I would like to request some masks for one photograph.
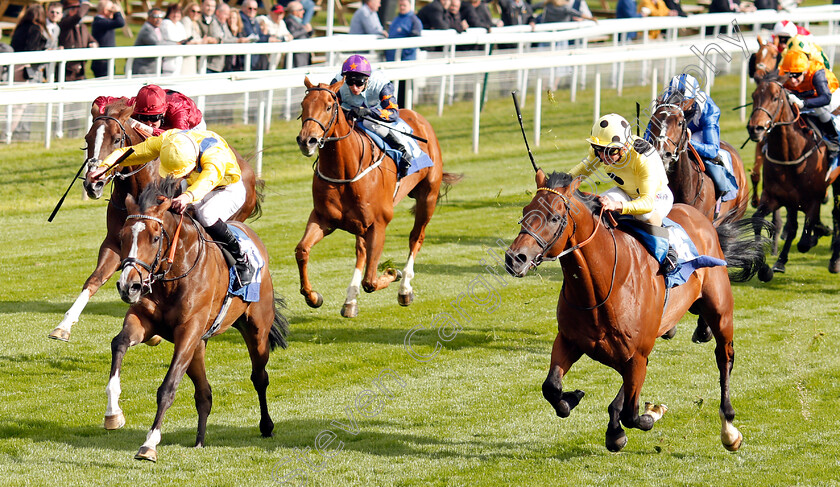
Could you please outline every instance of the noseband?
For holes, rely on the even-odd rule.
[[[312,117],[308,117],[302,120],[302,125],[304,125],[310,121],[316,123],[323,131],[323,136],[318,139],[318,147],[322,148],[326,143],[338,141],[348,137],[353,132],[352,127],[348,133],[342,136],[334,137],[328,136],[328,133],[332,130],[338,119],[338,111],[340,108],[336,93],[329,89],[316,86],[314,86],[306,90],[306,95],[313,91],[324,91],[330,94],[334,101],[333,108],[331,111],[329,122],[325,125],[319,120]]]
[[[674,151],[670,158],[666,158],[666,154],[660,154],[667,167],[673,162],[677,161],[681,155],[686,150],[688,143],[688,134],[687,121],[684,113],[681,107],[675,104],[669,104],[658,105],[655,112],[656,113],[661,109],[668,110],[673,109],[677,111],[673,115],[681,117],[683,121],[683,125],[680,134],[679,139],[675,142],[665,133],[665,126],[660,126],[660,135],[654,136],[655,140],[663,149],[666,142],[674,146]],[[672,114],[669,110],[666,114],[667,117]]]
[[[800,117],[801,113],[796,105],[791,105],[788,99],[788,90],[779,82],[775,80],[771,82],[778,85],[781,91],[780,96],[783,100],[779,103],[777,103],[774,113],[771,112],[762,106],[754,106],[750,116],[750,120],[756,112],[765,112],[769,117],[769,121],[765,127],[767,135],[776,127],[790,125],[798,121]],[[776,118],[781,114],[782,107],[787,105],[791,107],[791,110],[794,114],[794,119],[790,121],[776,121]]]
[[[107,123],[107,121],[112,121],[117,124],[122,134],[120,138],[120,143],[119,148],[122,148],[133,145],[133,141],[126,131],[125,127],[121,121],[113,116],[103,115],[97,117],[93,120],[93,124],[103,119],[103,123]],[[142,171],[151,161],[142,165],[138,168],[127,173],[115,172],[111,175],[109,175],[105,180],[105,184],[115,177],[122,179],[126,179]],[[96,157],[92,157],[87,160],[89,170],[99,164],[100,160]]]

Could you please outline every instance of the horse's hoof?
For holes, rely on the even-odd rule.
[[[48,336],[49,338],[65,342],[69,342],[70,332],[64,329],[60,328],[55,328]]]
[[[781,274],[785,273],[786,268],[786,264],[784,263],[778,262],[773,266],[772,271],[775,273],[781,273]]]
[[[148,346],[153,347],[158,345],[162,342],[162,338],[158,335],[154,335],[145,342],[144,343]]]
[[[104,421],[104,428],[107,430],[114,430],[122,428],[125,425],[126,421],[123,413],[121,412],[114,415],[106,415]]]
[[[737,439],[731,444],[727,445],[722,434],[722,440],[724,448],[729,451],[738,451],[742,445],[743,435],[739,432]]]
[[[762,282],[769,282],[774,278],[774,272],[769,266],[765,265],[758,271],[758,279]]]
[[[840,273],[840,258],[836,259],[832,259],[829,264],[828,269],[830,273],[835,274]]]
[[[393,276],[393,281],[391,282],[398,282],[402,279],[403,275],[401,270],[390,268],[389,268],[385,270],[385,274],[391,276]]]
[[[321,294],[317,292],[312,291],[311,295],[314,295],[314,300],[310,298],[310,295],[305,295],[305,300],[308,305],[313,308],[319,308],[323,303],[323,298]]]
[[[704,322],[698,322],[698,325],[695,330],[691,338],[692,342],[697,343],[705,343],[710,341],[713,337],[710,327]]]
[[[620,435],[614,438],[610,438],[609,433],[607,435],[605,445],[607,449],[611,452],[619,452],[626,446],[627,442],[627,438],[625,432],[621,429]]]
[[[157,462],[157,453],[154,449],[144,446],[142,446],[137,453],[134,458],[137,460],[146,460],[152,462]]]
[[[341,310],[341,316],[347,318],[355,318],[358,314],[358,305],[356,301],[348,303],[344,303],[344,304]]]
[[[663,334],[661,338],[668,340],[672,339],[676,334],[677,330],[676,331],[676,326],[674,326]]]
[[[800,239],[797,243],[797,250],[801,253],[806,253],[815,245],[808,241],[804,240],[806,239]]]
[[[414,298],[414,294],[413,291],[406,294],[399,294],[398,297],[398,301],[401,306],[408,306],[413,303]]]
[[[662,418],[668,409],[666,405],[662,404],[657,405],[646,401],[644,409],[646,415],[650,415],[655,422]]]

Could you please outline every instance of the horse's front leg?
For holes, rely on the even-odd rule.
[[[784,229],[785,239],[781,251],[780,251],[776,262],[773,267],[774,272],[784,273],[786,269],[786,264],[788,260],[791,247],[798,231],[798,214],[795,207],[786,207],[787,217]]]
[[[840,273],[840,180],[835,180],[832,184],[833,200],[832,219],[833,219],[832,242],[832,254],[828,268],[830,273]]]
[[[367,254],[365,241],[362,237],[357,235],[356,238],[356,260],[352,278],[350,284],[347,289],[346,298],[341,310],[341,316],[349,318],[355,318],[358,314],[358,304],[357,299],[360,292],[362,281],[362,277]]]
[[[370,293],[388,287],[389,284],[401,278],[401,272],[395,269],[390,268],[385,270],[381,276],[377,276],[379,262],[384,245],[387,222],[376,222],[367,229],[363,238],[366,248],[366,263],[365,274],[362,283],[364,291]]]
[[[206,376],[205,359],[206,345],[206,341],[199,341],[188,368],[186,372],[194,384],[195,391],[194,396],[198,418],[197,434],[196,438],[195,447],[203,447],[205,439],[207,420],[212,408],[212,390]]]
[[[299,270],[300,280],[301,285],[300,292],[304,297],[306,302],[310,307],[317,308],[323,304],[323,298],[321,294],[313,290],[308,275],[308,269],[309,253],[311,248],[332,231],[313,209],[310,215],[303,237],[296,247],[295,251],[295,255]]]
[[[758,190],[758,186],[761,179],[761,171],[764,161],[764,156],[761,148],[761,144],[757,144],[755,152],[755,162],[750,177],[753,189],[751,200],[752,208],[758,208],[760,194]]]
[[[120,374],[123,358],[128,348],[144,341],[154,335],[151,323],[146,319],[142,318],[130,309],[124,320],[122,331],[111,341],[112,359],[109,381],[106,389],[107,403],[104,424],[105,429],[112,430],[122,428],[125,423],[125,417],[119,405],[119,400],[121,392]]]
[[[568,417],[571,411],[577,406],[584,395],[584,391],[562,392],[562,379],[576,361],[581,357],[582,353],[577,347],[558,333],[553,344],[550,367],[548,375],[542,386],[543,397],[555,408],[557,416],[564,418]]]
[[[401,306],[408,306],[413,302],[414,298],[413,289],[411,285],[411,281],[414,277],[414,262],[423,244],[425,237],[425,230],[434,212],[437,203],[438,191],[430,188],[421,193],[416,196],[417,205],[415,209],[415,222],[409,237],[409,255],[405,266],[403,270],[403,276],[398,295],[398,301]]]
[[[619,412],[621,423],[628,428],[637,428],[644,431],[650,430],[656,421],[661,418],[667,409],[664,405],[658,405],[646,404],[645,413],[640,416],[638,410],[640,393],[646,376],[648,358],[637,353],[629,360],[621,371],[623,382],[624,399]],[[609,449],[609,436],[607,445]],[[626,444],[626,438],[622,441]]]
[[[174,352],[170,366],[161,386],[157,389],[157,412],[152,426],[144,443],[136,454],[134,459],[156,462],[157,458],[156,448],[161,440],[161,428],[164,415],[173,402],[178,386],[193,358],[204,328],[200,322],[188,321],[176,327],[174,335]]]
[[[69,341],[72,326],[79,321],[80,315],[91,298],[98,290],[117,270],[120,264],[119,247],[119,242],[107,236],[102,243],[99,251],[97,265],[94,271],[84,283],[82,290],[59,324],[48,336],[53,339],[64,341]]]

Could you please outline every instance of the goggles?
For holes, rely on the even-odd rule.
[[[596,154],[600,153],[604,153],[608,156],[612,157],[620,153],[620,147],[607,147],[594,144],[590,144]]]
[[[147,115],[143,114],[138,114],[133,116],[139,121],[146,123],[152,122],[156,122],[164,119],[164,114]]]
[[[800,72],[798,73],[790,73],[788,74],[789,78],[796,79],[800,78],[800,77],[804,74]]]

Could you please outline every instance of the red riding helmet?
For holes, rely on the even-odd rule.
[[[366,77],[371,75],[371,66],[368,60],[364,57],[360,55],[352,55],[343,63],[341,75],[346,75],[350,73],[357,73],[366,76]]]
[[[147,85],[140,89],[135,99],[134,111],[134,115],[157,115],[164,114],[167,108],[166,95],[164,90],[160,87],[156,85]]]

